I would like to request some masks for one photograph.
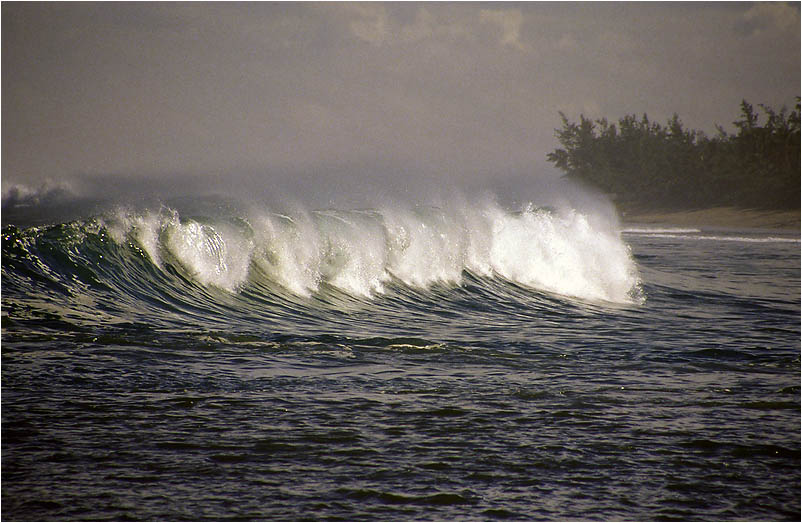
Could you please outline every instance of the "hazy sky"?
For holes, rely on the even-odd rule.
[[[740,100],[792,108],[800,91],[800,3],[445,3],[268,3],[170,3],[30,4],[2,3],[2,179],[4,191],[12,184],[35,186],[47,180],[91,179],[98,183],[130,183],[144,177],[197,190],[198,186],[241,187],[248,191],[271,191],[285,180],[302,180],[299,186],[364,184],[381,188],[394,186],[522,183],[523,178],[555,175],[544,156],[557,146],[553,130],[560,125],[559,114],[617,117],[642,112],[663,123],[676,111],[687,126],[713,132],[716,122],[728,126],[738,115]]]

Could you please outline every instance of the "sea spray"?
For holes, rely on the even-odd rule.
[[[326,285],[355,296],[369,297],[386,292],[387,283],[394,282],[424,290],[435,284],[460,285],[466,270],[480,277],[499,277],[541,291],[592,301],[629,302],[636,298],[640,289],[637,267],[614,222],[578,211],[537,208],[530,204],[518,211],[508,211],[492,201],[473,206],[462,203],[439,207],[397,205],[367,210],[309,210],[298,208],[284,215],[253,207],[238,217],[184,217],[174,209],[163,207],[158,214],[119,211],[109,223],[112,238],[137,243],[159,267],[169,259],[196,282],[235,292],[249,281],[252,264],[275,283],[296,294],[309,297]]]
[[[162,269],[165,260],[173,260],[185,270],[191,278],[203,285],[212,285],[233,292],[247,279],[253,243],[243,231],[224,221],[215,221],[211,223],[202,223],[194,219],[182,219],[176,210],[163,206],[158,213],[150,211],[139,213],[127,208],[120,208],[100,219],[100,224],[108,229],[110,237],[120,244],[128,242],[130,246],[136,245],[147,254],[155,265]]]
[[[517,216],[495,210],[494,215],[493,244],[491,255],[493,270],[508,279],[528,286],[553,292],[559,294],[593,300],[626,301],[632,296],[637,284],[637,273],[628,248],[620,239],[614,230],[605,230],[592,227],[587,216],[574,210],[559,213],[528,208]]]
[[[294,218],[279,214],[260,214],[251,219],[255,232],[256,247],[254,261],[280,285],[296,294],[307,296],[318,289],[321,279],[320,273],[321,253],[318,236],[308,213],[301,210]]]

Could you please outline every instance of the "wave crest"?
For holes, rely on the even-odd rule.
[[[575,210],[559,211],[528,206],[514,213],[490,203],[475,207],[462,206],[449,209],[432,207],[399,207],[370,210],[298,210],[287,215],[254,208],[242,216],[221,218],[181,217],[176,210],[163,207],[160,212],[140,214],[121,210],[103,222],[117,242],[132,241],[148,254],[155,264],[176,263],[196,282],[236,292],[257,272],[296,295],[310,296],[328,285],[353,295],[368,297],[385,292],[390,281],[416,288],[428,288],[435,284],[460,285],[465,271],[484,277],[498,277],[538,290],[593,301],[630,302],[639,294],[639,279],[636,264],[615,226]]]

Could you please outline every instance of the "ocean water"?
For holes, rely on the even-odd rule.
[[[621,226],[605,214],[527,205],[511,209],[489,202],[438,207],[398,205],[373,208],[275,211],[263,207],[184,202],[147,208],[119,207],[68,219],[4,224],[2,232],[2,519],[11,520],[800,520],[800,246],[798,233]]]

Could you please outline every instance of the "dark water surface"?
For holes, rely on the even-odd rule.
[[[380,520],[800,520],[800,245],[796,234],[637,229],[612,234],[611,244],[593,243],[611,235],[570,217],[560,221],[527,211],[492,220],[487,258],[467,259],[479,240],[444,228],[428,234],[441,215],[403,222],[406,229],[375,228],[377,217],[334,216],[353,229],[326,229],[320,216],[311,218],[318,228],[302,229],[300,218],[274,218],[270,226],[186,216],[92,220],[28,228],[5,226],[2,241],[2,518],[8,520],[141,519]],[[386,270],[377,281],[368,262],[378,257]],[[374,234],[381,234],[387,250],[370,251]],[[504,248],[504,235],[513,229],[521,241]],[[537,244],[524,260],[510,258],[517,252]],[[632,265],[619,262],[621,245]],[[538,271],[553,271],[549,279],[536,279]],[[437,270],[446,276],[420,279]],[[270,242],[255,233],[270,230]]]

